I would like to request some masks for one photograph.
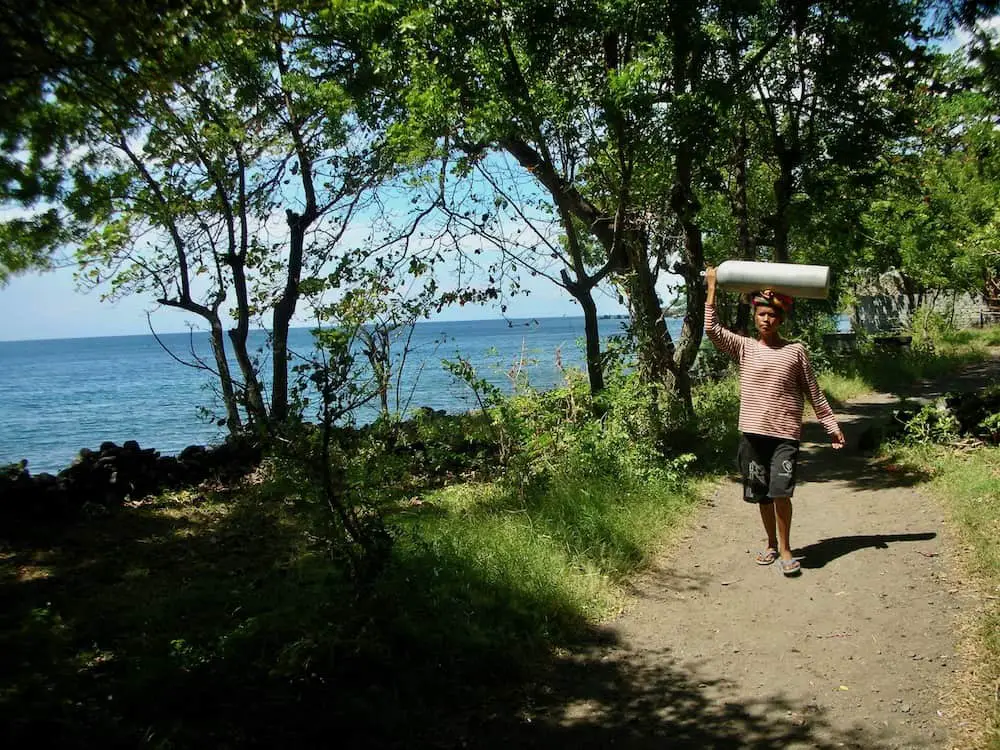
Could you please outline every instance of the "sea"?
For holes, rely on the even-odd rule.
[[[56,472],[70,465],[82,448],[97,449],[102,442],[131,440],[169,456],[193,444],[212,445],[226,436],[217,421],[224,413],[213,391],[214,376],[189,364],[197,360],[212,362],[207,332],[146,335],[0,342],[0,466],[26,459],[31,473]],[[415,326],[398,382],[393,386],[390,407],[409,414],[422,406],[460,413],[477,407],[474,392],[445,368],[443,361],[468,360],[478,375],[508,392],[512,390],[512,371],[520,371],[533,388],[549,389],[563,381],[565,368],[584,368],[583,317],[508,319],[450,322],[421,322]],[[298,327],[290,332],[290,349],[303,355],[313,351],[311,329]],[[614,317],[600,320],[601,337],[605,341],[621,332],[626,321]],[[251,349],[266,360],[267,334],[263,331],[251,332]],[[682,321],[670,318],[667,325],[674,336],[678,335]],[[369,421],[376,413],[370,408],[357,414],[358,422]]]

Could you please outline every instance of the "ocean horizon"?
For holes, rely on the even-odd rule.
[[[146,332],[140,333],[122,333],[76,336],[47,336],[32,338],[0,338],[0,344],[13,343],[74,341],[83,339],[87,340],[153,336],[186,336],[192,333],[198,334],[207,333],[204,329]],[[481,324],[491,324],[499,321],[516,325],[526,324],[534,320],[576,320],[583,321],[583,316],[575,315],[562,315],[558,316],[541,316],[522,318],[483,318],[456,320],[416,320],[416,327],[458,323]],[[599,316],[601,321],[614,320],[628,320],[628,314]],[[252,335],[268,335],[271,329],[260,328],[251,328],[248,332]],[[307,326],[292,326],[289,331],[312,331],[317,326],[309,325]]]
[[[207,373],[178,363],[151,334],[123,334],[106,336],[0,341],[0,466],[26,459],[31,473],[56,472],[71,464],[82,448],[96,449],[102,442],[136,440],[144,448],[153,448],[164,454],[176,454],[189,445],[219,443],[226,434],[216,423],[224,411],[212,390],[214,378]],[[460,413],[476,407],[474,393],[445,370],[441,360],[468,359],[480,376],[508,392],[512,390],[508,372],[513,364],[524,359],[522,370],[531,386],[547,390],[563,380],[563,368],[584,367],[584,318],[567,316],[459,321],[421,321],[416,326],[405,366],[390,406],[405,413],[424,407]],[[212,360],[206,331],[158,333],[159,340],[179,358]],[[312,349],[311,326],[290,330],[290,349],[301,353]],[[607,315],[600,319],[602,340],[621,332],[627,317]],[[251,331],[250,348],[267,365],[267,330]],[[667,319],[672,335],[679,333],[681,320]],[[370,421],[375,411],[358,414],[359,422]]]

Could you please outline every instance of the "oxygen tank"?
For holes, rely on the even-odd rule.
[[[720,288],[736,292],[747,293],[763,289],[769,289],[799,298],[825,299],[829,296],[830,270],[827,266],[735,260],[728,260],[718,265],[716,275],[717,283]]]

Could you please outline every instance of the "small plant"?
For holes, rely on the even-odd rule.
[[[508,462],[515,449],[517,429],[510,408],[510,402],[499,387],[479,375],[469,360],[460,356],[455,361],[443,360],[443,367],[458,380],[466,384],[472,390],[481,413],[489,415],[491,428],[494,438],[500,449],[500,460],[504,465]]]
[[[960,425],[954,415],[943,402],[937,402],[923,407],[906,422],[904,433],[904,440],[909,443],[920,444],[944,443],[952,441],[958,438],[960,431]]]
[[[979,423],[978,428],[984,439],[992,443],[1000,444],[1000,412],[988,416]]]
[[[911,346],[913,351],[926,354],[934,354],[946,338],[955,331],[954,325],[941,314],[928,307],[921,307],[916,310],[909,323],[908,332],[912,337]]]
[[[834,360],[824,344],[824,335],[836,332],[837,328],[834,316],[831,314],[827,303],[808,300],[804,300],[796,304],[797,308],[788,328],[788,337],[803,344],[809,354],[810,360],[815,370],[820,371],[829,369],[834,365]]]
[[[703,340],[691,372],[692,379],[696,382],[704,382],[718,379],[723,377],[733,369],[733,362],[727,354],[714,346],[707,338]]]
[[[377,385],[359,377],[355,364],[356,328],[346,327],[313,330],[316,345],[315,358],[295,367],[299,382],[294,390],[299,393],[314,393],[317,398],[318,425],[307,423],[300,417],[286,426],[276,453],[288,478],[296,485],[296,494],[306,510],[317,511],[317,540],[354,584],[359,594],[367,591],[388,563],[395,537],[385,522],[381,507],[369,497],[363,477],[360,482],[356,473],[349,470],[351,463],[338,439],[338,429],[343,422],[351,424],[354,411],[378,395]],[[310,401],[303,399],[299,403],[306,406]]]

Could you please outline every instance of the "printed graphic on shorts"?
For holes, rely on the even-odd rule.
[[[751,482],[755,482],[763,484],[766,483],[765,467],[763,465],[759,464],[752,460],[750,460],[748,464],[748,480]]]
[[[791,477],[794,467],[794,465],[792,461],[786,459],[781,462],[781,470],[778,474],[779,477]]]

